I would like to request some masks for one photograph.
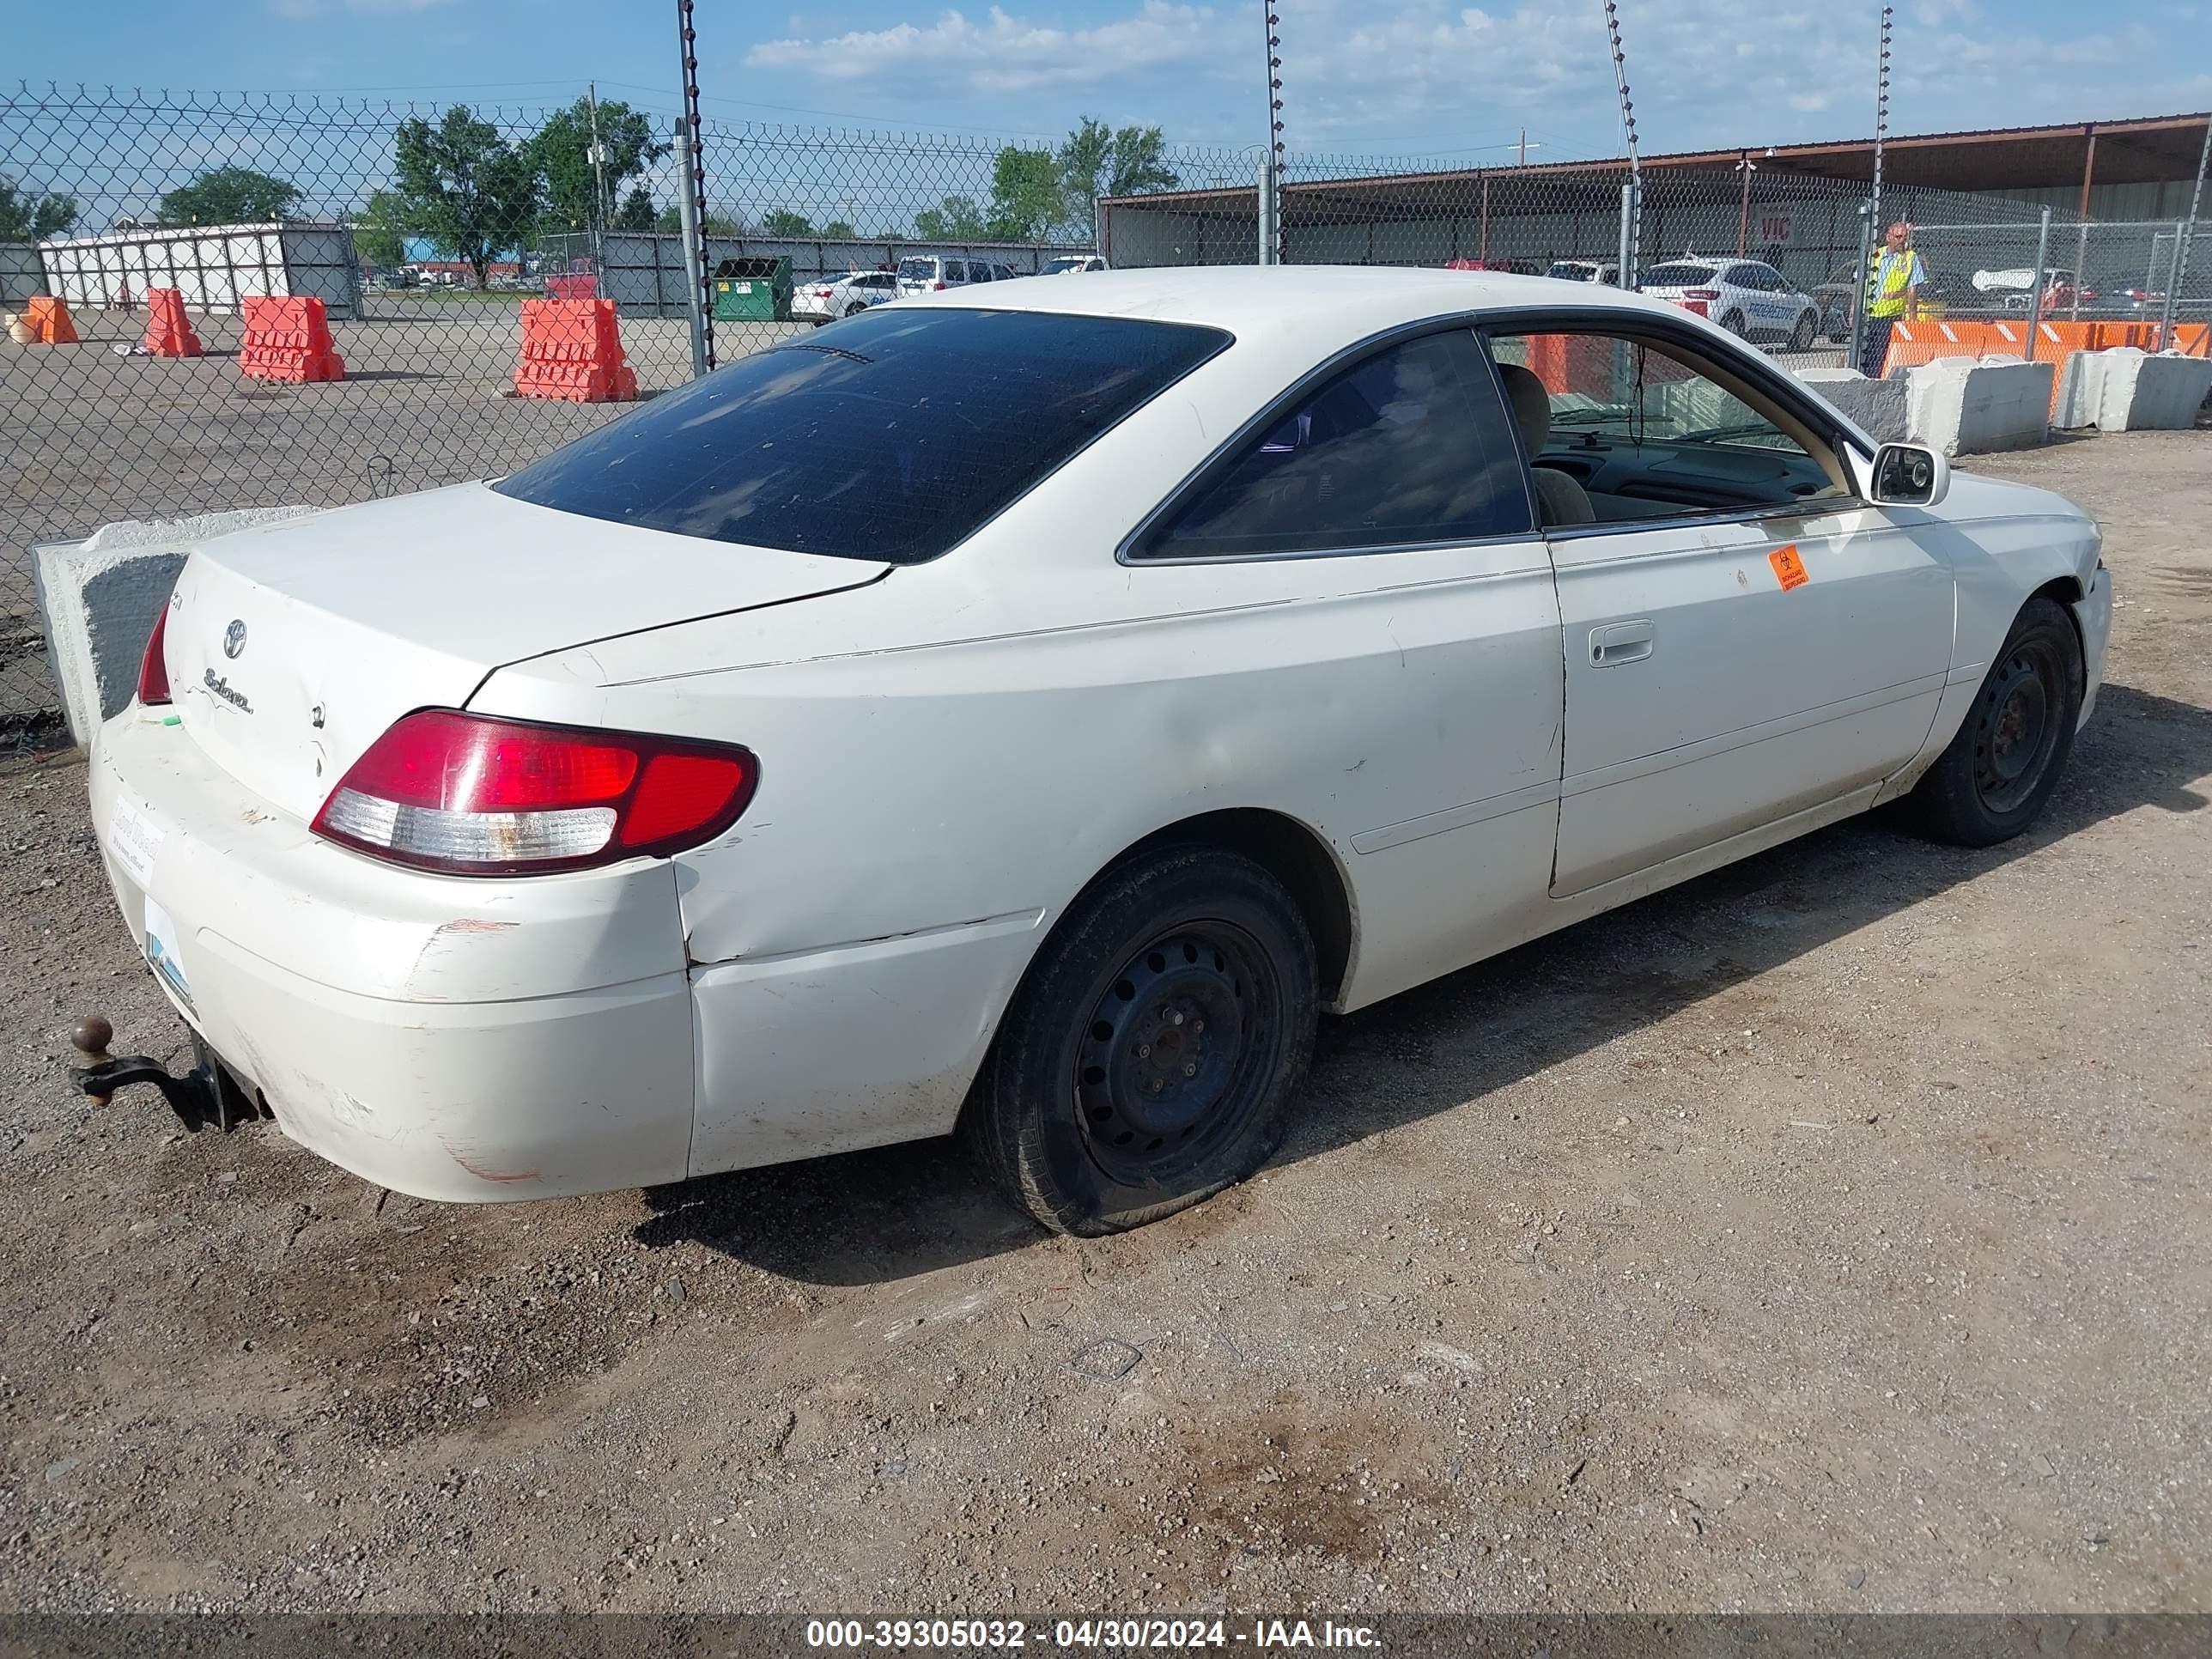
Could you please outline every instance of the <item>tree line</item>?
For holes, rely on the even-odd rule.
[[[348,217],[360,255],[374,267],[403,264],[409,240],[425,239],[441,256],[466,263],[480,289],[493,262],[540,246],[549,236],[594,231],[676,231],[678,210],[656,204],[643,181],[648,168],[672,153],[653,118],[617,100],[598,103],[595,123],[602,158],[592,167],[593,110],[581,97],[526,137],[514,137],[464,104],[450,106],[439,119],[409,118],[394,133],[391,179]],[[1003,146],[994,156],[988,197],[954,193],[915,214],[910,224],[878,225],[871,240],[969,242],[1090,239],[1100,196],[1146,193],[1177,185],[1160,127],[1120,127],[1085,116],[1055,149]],[[209,168],[161,197],[155,222],[163,227],[273,222],[301,216],[304,192],[291,180],[235,161]],[[65,234],[79,220],[77,204],[68,196],[29,194],[0,176],[0,242]],[[849,216],[816,222],[792,207],[763,210],[750,228],[763,236],[859,240],[861,232]],[[705,228],[709,235],[735,237],[749,229],[743,217],[710,213]]]

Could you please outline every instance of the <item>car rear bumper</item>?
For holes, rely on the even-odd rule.
[[[385,866],[320,841],[216,768],[181,728],[135,707],[100,728],[89,768],[93,825],[125,921],[143,950],[152,915],[176,956],[183,988],[156,973],[181,1015],[261,1096],[286,1135],[366,1179],[422,1198],[479,1201],[562,1195],[672,1182],[686,1174],[694,1113],[691,1006],[672,868],[647,863],[580,875],[504,881],[434,877]]]

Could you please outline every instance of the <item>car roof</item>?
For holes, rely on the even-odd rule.
[[[1537,307],[1557,310],[1632,309],[1680,319],[1680,308],[1619,290],[1510,273],[1458,271],[1421,268],[1310,265],[1171,267],[1106,270],[1083,285],[1024,285],[980,294],[952,290],[901,301],[905,305],[1047,312],[1192,324],[1224,329],[1233,334],[1289,328],[1354,340],[1393,325],[1458,312]]]

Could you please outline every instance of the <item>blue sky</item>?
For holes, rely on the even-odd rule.
[[[1163,125],[1171,140],[1236,148],[1262,137],[1260,0],[1028,0],[951,7],[921,0],[824,0],[806,9],[700,0],[702,78],[710,118],[1017,136],[1056,136],[1080,113]],[[609,4],[607,0],[105,0],[95,30],[70,6],[13,8],[9,68],[31,79],[179,88],[329,91],[437,105],[457,101],[533,108],[565,102],[595,77],[604,94],[672,111],[676,88],[673,3]],[[1480,7],[1427,0],[1284,0],[1285,119],[1294,149],[1498,160],[1527,128],[1534,160],[1617,153],[1619,137],[1599,0]],[[2074,0],[1904,0],[1899,6],[1893,131],[1928,131],[2174,112],[2212,106],[2212,0],[2147,0],[2114,13]],[[1646,150],[1853,137],[1871,130],[1876,6],[1862,0],[1622,0],[1629,68]]]

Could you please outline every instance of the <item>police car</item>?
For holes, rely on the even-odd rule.
[[[1643,293],[1683,306],[1747,340],[1786,342],[1792,349],[1809,349],[1820,331],[1820,307],[1812,297],[1794,289],[1773,266],[1755,261],[1686,256],[1649,269],[1640,286]]]

